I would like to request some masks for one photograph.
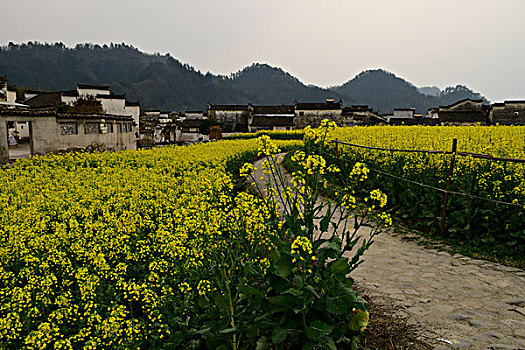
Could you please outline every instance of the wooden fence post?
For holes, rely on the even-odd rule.
[[[453,139],[452,148],[452,153],[448,177],[446,189],[443,206],[441,225],[441,237],[444,237],[445,225],[445,221],[448,202],[449,193],[449,189],[452,181],[452,177],[455,164],[455,157],[457,149],[457,139]]]
[[[337,166],[339,164],[338,159],[339,159],[338,144],[338,140],[336,137],[335,141],[336,147],[335,154],[336,152],[336,162]]]

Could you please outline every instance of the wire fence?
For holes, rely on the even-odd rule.
[[[457,141],[455,138],[453,141],[453,146],[451,151],[437,150],[427,150],[405,149],[388,148],[368,146],[333,140],[330,142],[336,145],[336,159],[338,160],[339,156],[338,145],[342,145],[359,148],[374,150],[394,152],[413,153],[438,154],[441,155],[452,155],[448,180],[447,188],[445,189],[415,181],[402,176],[395,175],[381,170],[369,167],[370,170],[377,173],[425,188],[434,190],[444,194],[445,195],[444,210],[443,217],[445,216],[448,199],[448,195],[455,195],[497,204],[515,207],[524,208],[523,204],[516,203],[478,196],[463,192],[449,190],[453,172],[454,164],[455,164],[454,159],[456,155],[461,156],[466,156],[474,158],[495,161],[500,161],[514,163],[525,163],[525,159],[499,157],[495,157],[489,154],[466,152],[460,152],[456,151]],[[334,155],[323,152],[331,157]]]
[[[431,189],[445,194],[448,192],[449,194],[467,197],[473,199],[481,200],[498,204],[506,205],[516,207],[522,207],[524,206],[519,204],[503,201],[477,196],[463,192],[453,191],[448,190],[430,185],[419,182],[400,176],[399,176],[373,168],[368,166],[369,170],[377,173],[410,183],[425,188]],[[328,152],[323,152],[324,155],[331,157],[333,157],[333,154],[329,154]],[[343,159],[344,162],[350,163],[350,161]]]
[[[424,150],[404,149],[400,149],[386,148],[367,146],[349,143],[336,140],[332,140],[331,143],[345,145],[360,148],[375,150],[388,151],[395,152],[416,153],[439,154],[454,154],[461,156],[469,156],[475,158],[497,161],[511,162],[516,163],[525,163],[525,159],[512,158],[498,157],[493,156],[489,154],[466,152],[460,152],[437,150]]]

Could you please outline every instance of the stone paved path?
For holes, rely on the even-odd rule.
[[[408,322],[417,324],[422,329],[425,340],[438,349],[525,349],[525,271],[485,261],[472,259],[458,254],[452,256],[448,253],[424,248],[413,243],[404,241],[388,231],[376,237],[374,244],[364,255],[364,262],[352,274],[356,284],[365,289],[368,295],[379,302],[384,301],[401,307],[400,315],[408,317]],[[255,177],[259,185],[264,188],[265,180],[261,180],[261,160],[254,164],[257,169]]]

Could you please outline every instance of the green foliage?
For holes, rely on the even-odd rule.
[[[77,99],[72,106],[64,104],[57,107],[57,112],[68,113],[104,113],[102,106],[100,101],[96,100],[94,96],[88,96]]]
[[[448,200],[445,237],[449,243],[470,246],[475,249],[501,259],[510,257],[522,261],[525,253],[524,211],[522,206],[509,206],[474,198],[451,194]],[[323,151],[329,161],[339,166],[343,174],[348,175],[356,162],[365,162],[370,168],[440,188],[445,188],[447,181],[451,155],[439,155],[400,153],[340,147],[339,159],[336,163],[334,146],[326,146]],[[403,224],[433,236],[440,236],[442,211],[444,199],[443,193],[408,182],[402,181],[375,171],[367,178],[368,186],[382,186],[390,195],[389,202],[390,208]],[[458,157],[450,190],[469,194],[483,198],[497,198],[509,202],[523,203],[521,191],[523,181],[520,178],[523,166],[519,164],[504,164],[486,160],[480,161]],[[518,199],[505,198],[505,193],[512,193]]]
[[[230,322],[226,324],[215,321],[207,335],[214,339],[230,339],[231,348],[282,349],[322,349],[357,348],[360,334],[368,323],[367,304],[352,287],[354,281],[348,274],[359,265],[361,256],[371,245],[374,237],[385,223],[371,208],[374,196],[370,196],[369,201],[345,207],[348,196],[341,194],[333,204],[319,200],[319,190],[326,182],[322,175],[338,170],[324,164],[321,157],[315,154],[318,138],[327,139],[326,127],[318,132],[305,138],[305,149],[295,153],[295,161],[300,165],[292,178],[293,188],[288,187],[277,163],[277,156],[271,155],[262,163],[272,181],[268,181],[266,191],[259,190],[266,204],[273,214],[267,224],[279,233],[271,238],[275,248],[263,259],[268,259],[268,270],[260,270],[248,263],[239,268],[233,259],[228,259],[231,263],[230,268],[238,268],[244,274],[237,283],[224,283],[226,274],[222,271],[215,272],[215,276],[221,276],[217,282],[226,298],[218,297],[213,306],[217,315],[228,315]],[[269,154],[270,149],[275,151],[268,136],[259,140],[260,145],[259,154]],[[360,227],[372,226],[371,235],[366,239],[360,236]],[[242,176],[249,176],[252,166],[244,165],[240,172]],[[280,215],[275,209],[277,201],[283,206]],[[346,224],[351,219],[355,224],[350,228]],[[356,176],[355,187],[361,181]]]
[[[10,81],[26,88],[49,90],[70,90],[76,83],[97,84],[109,84],[116,93],[126,93],[131,100],[140,100],[143,107],[183,111],[203,108],[208,102],[216,104],[290,104],[296,99],[300,101],[322,101],[328,98],[344,100],[346,104],[366,104],[383,112],[391,112],[394,107],[416,107],[419,112],[424,113],[431,107],[448,104],[467,97],[476,98],[481,96],[463,87],[458,87],[446,90],[436,97],[429,97],[418,92],[414,86],[384,71],[366,71],[342,86],[328,89],[305,85],[296,78],[278,68],[263,64],[255,64],[229,76],[218,76],[208,73],[204,74],[166,54],[148,55],[125,43],[105,45],[81,44],[69,49],[62,43],[52,44],[31,42],[18,45],[13,44],[0,48],[0,70]]]
[[[93,44],[80,44],[73,48],[67,48],[62,43],[52,44],[31,42],[26,44],[12,45],[0,48],[0,72],[7,75],[10,82],[15,83],[26,88],[48,90],[70,90],[77,83],[110,85],[113,91],[118,94],[125,93],[130,100],[139,100],[144,108],[156,108],[180,111],[202,109],[207,103],[222,104],[242,104],[250,102],[256,104],[276,104],[291,103],[295,100],[324,100],[328,98],[351,100],[331,90],[307,86],[278,68],[256,64],[230,76],[217,76],[210,73],[204,74],[187,64],[184,64],[167,54],[146,54],[131,46],[124,44],[99,45]]]

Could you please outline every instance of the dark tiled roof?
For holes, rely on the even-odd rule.
[[[125,106],[136,106],[140,107],[140,102],[138,101],[127,101],[126,99],[125,104]]]
[[[451,108],[458,105],[468,101],[476,103],[483,103],[483,101],[482,99],[478,99],[474,100],[469,98],[465,98],[467,99],[460,100],[454,103],[447,106],[440,106],[440,108]]]
[[[525,104],[525,100],[507,100],[503,103],[506,104]]]
[[[439,124],[439,120],[427,118],[392,118],[394,119],[390,119],[389,124],[392,125],[409,125],[407,126],[414,125],[435,125]]]
[[[96,98],[105,99],[125,99],[125,94],[120,95],[114,94],[110,93],[112,94],[106,95],[102,94],[98,94],[97,93]]]
[[[441,122],[487,122],[487,113],[483,111],[440,111],[438,115]]]
[[[24,92],[28,94],[38,94],[43,92],[39,90],[38,90],[25,89]]]
[[[297,102],[296,100],[295,106],[296,110],[337,110],[342,109],[342,101],[336,102],[320,102],[322,103],[316,102],[312,103],[304,102]]]
[[[209,109],[212,110],[226,111],[229,110],[236,110],[234,111],[242,110],[244,111],[249,109],[249,105],[209,105]]]
[[[61,94],[62,96],[75,97],[79,97],[78,91],[76,90],[72,90],[68,91],[62,91]]]
[[[253,114],[255,115],[266,114],[272,114],[276,115],[283,114],[289,114],[293,115],[295,110],[295,106],[289,105],[281,105],[279,106],[253,106]]]
[[[43,109],[39,110],[35,109],[26,110],[20,109],[0,109],[0,115],[23,116],[54,116],[58,119],[101,119],[110,120],[129,121],[133,121],[133,118],[130,116],[125,116],[111,115],[100,113],[58,113],[53,110],[47,110]]]
[[[13,109],[0,109],[0,115],[23,116],[55,116],[57,112],[50,110],[35,110]]]
[[[199,114],[203,115],[203,111],[185,111],[185,114]]]
[[[343,110],[343,114],[348,114],[358,112],[372,112],[373,110],[367,105],[353,105],[350,107],[344,107]]]
[[[284,127],[293,127],[294,125],[294,118],[292,117],[284,117],[278,116],[274,117],[262,116],[254,116],[251,125],[253,127],[265,127],[269,126]]]
[[[61,92],[43,92],[23,102],[27,105],[31,107],[53,107],[57,106],[61,104]]]
[[[57,113],[57,119],[103,119],[108,120],[129,121],[133,122],[133,118],[130,116],[126,116],[112,115],[100,113]]]
[[[417,109],[415,108],[394,108],[394,111],[414,111]]]
[[[107,85],[98,85],[82,84],[78,84],[77,82],[77,88],[82,89],[86,89],[103,90],[110,90],[110,87]]]
[[[201,123],[205,120],[203,119],[184,119],[186,120],[182,120],[180,123],[183,128],[194,127],[200,127]]]

